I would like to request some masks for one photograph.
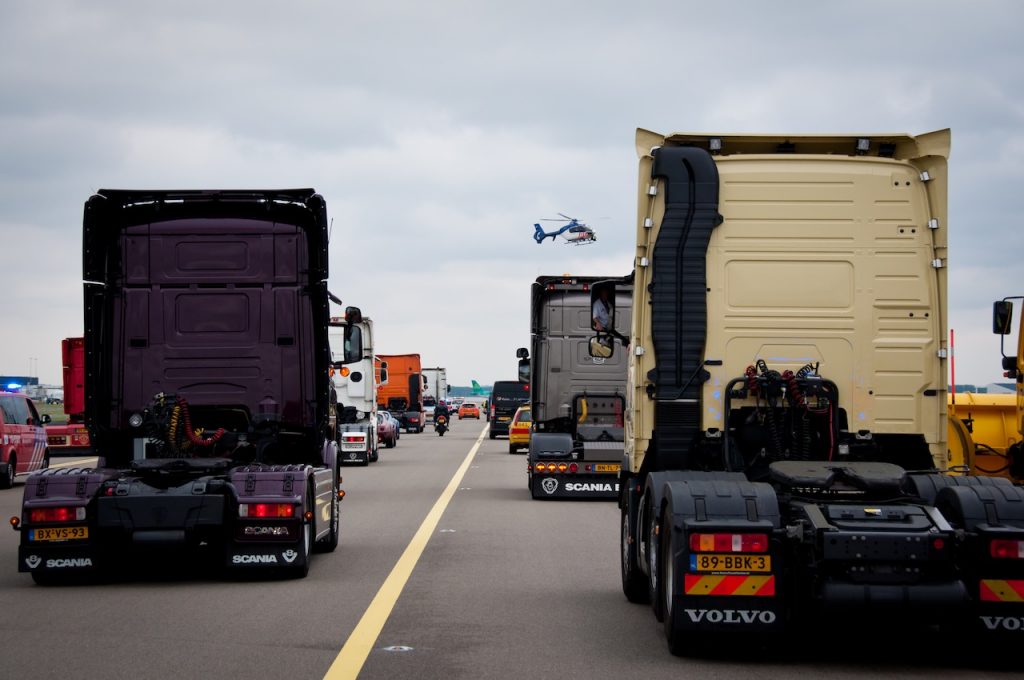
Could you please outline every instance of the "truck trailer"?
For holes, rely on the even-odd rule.
[[[617,498],[619,473],[623,456],[624,420],[628,355],[623,352],[606,357],[590,355],[589,346],[594,326],[593,304],[602,305],[600,288],[615,288],[615,297],[604,296],[625,328],[629,325],[632,288],[629,279],[574,276],[541,276],[531,285],[531,349],[521,348],[517,353],[531,382],[530,401],[533,424],[528,453],[528,483],[533,499],[568,498]],[[592,304],[591,294],[600,299]]]
[[[46,425],[47,445],[51,456],[88,456],[92,454],[88,431],[84,421],[85,417],[84,362],[85,354],[83,337],[74,337],[62,339],[63,410],[67,418],[65,423]]]
[[[948,129],[921,135],[788,135],[662,134],[639,130],[635,141],[640,161],[631,325],[612,322],[629,340],[613,339],[611,349],[629,356],[624,468],[620,474],[620,560],[623,592],[632,602],[650,602],[674,654],[693,654],[706,643],[854,620],[948,625],[985,635],[1024,635],[1024,491],[1001,478],[946,475],[947,324],[946,320]]]
[[[428,419],[432,417],[438,402],[443,400],[447,400],[450,390],[447,380],[446,368],[440,367],[422,368],[423,384],[424,384],[423,393],[424,414]]]
[[[377,383],[373,376],[376,363],[373,346],[373,324],[371,319],[363,316],[359,307],[347,307],[344,317],[332,317],[329,332],[332,361],[331,375],[332,385],[336,398],[335,437],[338,443],[339,461],[344,464],[357,464],[366,465],[379,459],[379,451],[377,432]]]
[[[86,201],[84,213],[85,419],[99,464],[94,468],[50,469],[27,478],[21,515],[10,522],[20,533],[18,568],[39,583],[61,582],[128,568],[137,559],[157,557],[160,564],[211,564],[232,572],[306,576],[312,551],[333,551],[338,544],[340,497],[336,442],[327,436],[331,389],[329,374],[326,205],[313,189],[236,191],[101,191]]]
[[[388,365],[388,381],[378,389],[378,407],[391,412],[399,421],[402,428],[409,432],[422,432],[425,424],[423,401],[423,378],[420,354],[403,354],[401,355],[380,355],[380,359]]]

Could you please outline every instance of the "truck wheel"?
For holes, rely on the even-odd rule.
[[[664,610],[663,606],[664,594],[664,584],[661,571],[661,563],[665,557],[661,550],[662,547],[660,537],[658,532],[671,525],[663,525],[659,528],[658,520],[650,499],[646,498],[642,500],[644,504],[646,525],[643,529],[647,543],[648,569],[647,587],[648,591],[648,600],[651,604],[656,620],[664,621]]]
[[[648,602],[649,598],[647,584],[643,574],[640,570],[636,557],[635,542],[631,545],[629,541],[630,531],[630,519],[628,507],[624,507],[621,512],[622,521],[620,542],[621,556],[621,574],[623,591],[628,601],[640,604]]]
[[[16,457],[12,452],[8,458],[8,463],[6,466],[0,465],[0,468],[5,468],[0,471],[0,489],[9,489],[13,487],[16,473]]]
[[[680,591],[680,584],[678,577],[680,571],[674,561],[675,547],[675,538],[671,526],[671,512],[667,507],[660,525],[663,529],[659,537],[661,548],[661,575],[662,609],[664,613],[663,621],[669,650],[674,656],[688,656],[699,648],[701,636],[691,631],[683,631],[679,625],[683,611],[676,598]]]
[[[509,454],[515,454],[517,450],[517,446],[510,443],[509,448]]]
[[[340,502],[337,491],[337,482],[335,481],[333,488],[330,516],[330,531],[327,537],[318,541],[314,548],[316,553],[329,553],[334,551],[338,547],[340,528]],[[337,468],[333,479],[337,480],[338,476]]]
[[[496,436],[495,432],[491,431],[489,433],[489,438],[492,439],[492,440],[496,438]]]

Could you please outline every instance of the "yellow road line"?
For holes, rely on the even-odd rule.
[[[403,589],[423,552],[441,517],[445,511],[482,443],[487,432],[485,427],[462,463],[428,514],[347,640],[324,677],[325,680],[349,680],[357,677],[390,615]]]

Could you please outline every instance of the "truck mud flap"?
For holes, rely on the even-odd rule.
[[[308,561],[308,558],[299,547],[292,545],[231,545],[226,553],[225,566],[234,569],[286,568],[299,567]]]
[[[680,631],[698,631],[702,633],[760,633],[777,632],[785,626],[787,617],[782,590],[783,557],[772,541],[773,530],[780,528],[780,512],[774,491],[770,485],[699,475],[687,480],[670,480],[662,486],[665,505],[660,524],[661,549],[665,563],[662,568],[672,570],[665,578],[665,621],[672,648],[680,647]],[[768,538],[768,551],[733,553],[725,549],[691,550],[690,543],[691,534],[739,535],[744,533],[763,534]],[[711,560],[724,562],[722,566],[712,566]]]
[[[534,499],[590,499],[617,500],[619,495],[619,481],[617,477],[609,475],[596,475],[574,474],[569,475],[533,474],[531,484],[531,493]]]
[[[18,572],[43,573],[50,574],[56,577],[69,576],[73,574],[93,573],[99,569],[100,563],[93,546],[89,545],[74,546],[70,545],[30,545],[19,545],[18,556]]]
[[[338,459],[341,464],[353,464],[366,465],[370,462],[369,453],[364,450],[360,451],[343,451],[339,453],[339,457]]]

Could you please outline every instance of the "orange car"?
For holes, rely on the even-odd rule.
[[[459,407],[458,416],[460,420],[464,418],[470,417],[478,419],[480,418],[480,411],[478,405],[474,403],[465,402]]]
[[[509,453],[513,454],[520,448],[529,446],[532,419],[531,414],[531,409],[529,405],[525,405],[518,408],[509,426]]]

